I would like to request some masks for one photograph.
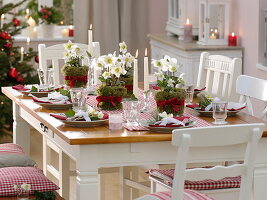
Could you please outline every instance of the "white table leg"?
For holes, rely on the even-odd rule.
[[[20,108],[17,104],[13,102],[13,120],[14,118],[13,127],[13,143],[20,145],[23,149],[26,154],[29,154],[30,152],[30,126],[25,120],[21,118],[20,113]]]

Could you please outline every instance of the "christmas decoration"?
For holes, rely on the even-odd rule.
[[[10,86],[20,84],[29,84],[38,83],[38,78],[32,65],[33,65],[34,61],[33,60],[37,54],[30,47],[28,51],[24,51],[23,60],[21,60],[21,56],[20,47],[14,46],[14,40],[13,36],[19,33],[24,28],[28,25],[17,18],[18,14],[13,12],[14,8],[19,6],[27,0],[24,0],[16,4],[11,3],[7,4],[0,8],[0,17],[3,13],[6,18],[2,22],[0,30],[0,87]],[[12,103],[5,95],[0,92],[0,108],[1,112],[0,119],[0,136],[6,134],[10,134],[12,131]],[[1,6],[1,0],[0,1]]]

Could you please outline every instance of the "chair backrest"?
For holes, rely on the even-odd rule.
[[[265,125],[261,123],[256,124],[232,125],[225,126],[178,129],[174,130],[172,134],[172,144],[178,147],[178,151],[175,170],[172,193],[172,200],[182,199],[184,187],[184,180],[189,180],[196,181],[208,179],[217,180],[226,177],[241,176],[241,187],[239,196],[239,200],[247,200],[251,199],[254,167],[254,161],[257,144],[262,135],[263,129]],[[232,148],[236,146],[238,148],[244,148],[245,152],[243,164],[235,164],[227,167],[223,166],[217,166],[210,168],[202,168],[186,169],[186,164],[191,155],[189,149],[192,147],[199,150],[198,155],[206,161],[209,162],[209,155],[202,153],[201,148],[218,148],[222,149],[219,156],[227,161],[232,160],[227,150],[230,146]]]
[[[246,103],[247,107],[248,113],[254,116],[253,107],[250,98],[254,98],[265,102],[265,107],[260,117],[266,120],[267,118],[267,80],[265,80],[245,75],[240,75],[237,80],[236,83],[236,92],[241,95],[239,101],[242,103]]]
[[[235,86],[238,75],[241,75],[242,69],[242,63],[241,59],[237,58],[232,59],[228,57],[220,55],[211,55],[207,52],[203,52],[201,55],[200,60],[199,70],[197,83],[197,87],[200,88],[206,87],[206,92],[219,98],[223,100],[231,100],[233,101],[238,99],[238,95],[235,92]]]
[[[64,59],[64,55],[65,51],[64,44],[59,44],[47,47],[46,46],[45,44],[40,44],[38,45],[39,63],[39,68],[46,70],[48,67],[48,61],[51,61],[52,67],[54,69],[53,80],[55,85],[59,85],[60,83],[60,68],[63,66],[60,66],[60,61],[61,63]],[[76,45],[81,49],[82,55],[84,55],[85,59],[84,58],[83,63],[84,65],[88,65],[89,63],[88,57],[86,51],[88,51],[88,47],[89,48],[87,44],[73,43]],[[95,57],[99,57],[100,55],[100,50],[99,43],[94,41],[93,46],[93,56]]]

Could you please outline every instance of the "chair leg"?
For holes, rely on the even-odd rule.
[[[130,168],[128,167],[120,167],[119,174],[120,190],[120,199],[123,200],[131,200],[131,188],[125,184],[125,178],[131,179],[130,174],[131,176],[130,172]]]

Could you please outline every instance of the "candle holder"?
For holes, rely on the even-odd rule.
[[[198,44],[205,45],[227,45],[228,43],[229,24],[230,14],[230,6],[231,0],[200,0],[199,26],[199,39]]]

